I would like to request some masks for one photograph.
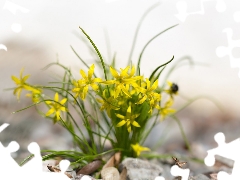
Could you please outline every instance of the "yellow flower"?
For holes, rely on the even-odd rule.
[[[160,109],[161,121],[164,119],[166,119],[164,118],[170,114],[174,113],[175,111],[176,110],[169,108],[171,107],[173,103],[173,99],[171,98],[166,102],[164,107]]]
[[[154,97],[156,98],[151,99],[149,103],[150,103],[150,110],[147,112],[151,114],[153,109],[153,108],[160,109],[159,102],[161,100],[161,96],[162,95],[156,93],[154,94],[159,95]]]
[[[21,96],[22,89],[29,90],[31,90],[29,91],[33,90],[33,88],[29,86],[26,82],[26,81],[30,76],[31,75],[27,75],[23,77],[23,73],[24,69],[23,67],[20,72],[20,78],[14,77],[16,76],[11,76],[12,80],[14,81],[17,86],[14,90],[14,95],[18,95],[17,96],[18,101],[20,98],[20,94]]]
[[[32,98],[32,101],[35,103],[39,102],[40,100],[41,95],[42,91],[43,90],[37,89],[35,89],[31,91],[31,95],[30,93],[26,94],[26,96]]]
[[[67,111],[66,107],[64,107],[64,105],[67,100],[67,98],[62,99],[59,103],[59,100],[58,93],[56,93],[54,99],[54,101],[46,101],[46,102],[50,107],[51,105],[51,109],[49,109],[49,111],[44,115],[49,116],[52,114],[54,114],[54,117],[57,121],[60,120],[60,112],[63,111]]]
[[[174,96],[172,95],[177,95],[178,93],[179,88],[178,85],[169,81],[167,81],[167,83],[169,87],[169,89],[164,91],[166,92],[172,97]]]
[[[75,96],[76,99],[79,95],[81,98],[81,99],[85,99],[85,96],[83,96],[87,94],[83,92],[84,87],[85,86],[81,84],[83,84],[81,80],[75,81],[74,79],[73,81],[74,89],[73,87],[72,92],[76,93]]]
[[[119,110],[119,108],[115,105],[116,103],[114,102],[114,98],[115,97],[111,96],[108,98],[107,99],[106,92],[106,88],[103,92],[103,99],[96,99],[98,102],[102,104],[101,108],[100,109],[101,111],[105,109],[106,110],[109,117],[110,117],[111,114],[110,113],[111,109],[115,110]]]
[[[134,87],[136,87],[138,86],[136,82],[138,80],[142,79],[142,77],[141,76],[137,76],[133,77],[135,73],[135,69],[133,66],[129,74],[128,73],[130,66],[128,66],[124,69],[121,69],[120,67],[121,72],[120,74],[112,67],[110,67],[110,71],[112,75],[115,79],[116,80],[110,80],[102,82],[103,83],[108,85],[113,84],[115,84],[115,87],[114,98],[116,98],[120,95],[119,94],[121,91],[128,96],[131,97],[131,95],[125,85],[130,84]]]
[[[148,78],[146,78],[146,88],[141,88],[141,90],[139,91],[141,91],[143,95],[141,99],[136,103],[138,104],[142,104],[145,100],[149,99],[151,101],[155,99],[157,99],[159,102],[161,98],[160,94],[153,92],[158,86],[158,80],[155,81],[152,86],[150,86],[150,82]]]
[[[117,124],[117,127],[120,127],[126,124],[128,132],[130,133],[131,131],[131,125],[135,126],[136,127],[140,127],[140,125],[134,120],[141,114],[132,114],[131,109],[131,105],[130,105],[127,110],[126,115],[127,116],[124,116],[120,114],[116,114],[117,117],[123,120],[121,121]]]
[[[131,144],[132,147],[137,156],[138,157],[142,151],[150,151],[150,149],[146,147],[141,146],[137,143],[135,144]]]
[[[75,95],[76,98],[78,95],[84,100],[87,94],[90,85],[94,91],[97,91],[99,87],[98,86],[96,83],[96,82],[100,82],[103,81],[99,78],[96,78],[92,77],[94,72],[94,68],[95,68],[94,64],[92,65],[91,65],[87,76],[86,73],[82,70],[80,70],[80,73],[83,79],[78,80],[77,82],[73,82],[73,85],[76,87],[71,90],[76,93],[76,97]]]

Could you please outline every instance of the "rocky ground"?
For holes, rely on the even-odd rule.
[[[214,135],[218,132],[223,132],[226,137],[226,142],[232,141],[239,137],[238,133],[239,123],[239,118],[223,115],[221,116],[217,114],[210,117],[195,115],[188,112],[184,112],[179,114],[182,123],[192,147],[192,152],[188,151],[180,134],[178,127],[174,125],[170,125],[171,132],[169,132],[166,138],[159,148],[156,149],[156,153],[161,154],[167,154],[167,158],[154,158],[149,160],[133,159],[127,159],[119,165],[117,171],[119,177],[131,180],[140,180],[153,179],[153,177],[161,175],[167,180],[173,180],[175,177],[170,174],[170,168],[174,165],[174,161],[171,156],[178,157],[180,162],[183,161],[188,163],[183,168],[190,168],[190,174],[189,179],[195,180],[216,179],[217,172],[223,170],[226,172],[231,173],[233,164],[233,160],[225,159],[219,156],[216,156],[216,164],[212,167],[208,167],[202,162],[197,162],[193,160],[196,158],[202,160],[207,156],[207,150],[217,147],[217,144],[214,139]],[[53,126],[52,122],[49,122],[36,116],[31,110],[29,113],[24,113],[23,119],[12,121],[11,125],[1,133],[0,141],[6,146],[10,141],[15,140],[20,144],[20,149],[15,156],[16,160],[19,162],[29,155],[27,150],[27,146],[30,142],[35,141],[40,145],[41,149],[46,149],[65,150],[71,148],[71,138],[66,131],[57,125]],[[156,144],[156,134],[155,130],[146,143],[150,148]],[[71,170],[68,172],[72,174],[72,179],[81,179],[82,174]],[[44,163],[44,168],[48,171],[47,165],[55,166],[54,161]],[[89,172],[85,174],[93,175],[93,172]],[[0,123],[4,122],[2,118]],[[161,126],[168,126],[166,124]]]

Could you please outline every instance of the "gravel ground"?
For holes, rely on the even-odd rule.
[[[10,126],[1,133],[0,140],[5,147],[10,141],[15,140],[20,144],[20,150],[13,156],[16,160],[18,162],[22,161],[28,155],[27,146],[30,142],[34,141],[38,143],[42,149],[66,150],[72,148],[70,135],[64,129],[58,125],[53,125],[52,122],[46,120],[36,114],[34,109],[21,112],[21,116],[13,116],[8,119]],[[236,117],[232,117],[228,115],[224,115],[216,114],[209,117],[197,115],[187,111],[183,111],[179,116],[190,142],[192,146],[193,152],[191,156],[194,156],[201,159],[205,158],[207,154],[206,151],[217,146],[216,142],[214,140],[214,135],[218,132],[223,132],[226,137],[226,142],[229,142],[239,137],[238,133],[239,127],[239,119]],[[162,144],[161,147],[156,150],[159,153],[175,154],[180,156],[187,157],[190,155],[185,146],[178,127],[173,123],[170,125],[164,124],[161,126],[167,127],[171,130]],[[188,160],[187,168],[191,169],[191,175],[194,176],[200,174],[204,174],[211,173],[224,168],[231,172],[231,166],[225,165],[233,162],[227,159],[227,163],[223,164],[224,160],[218,161],[221,163],[214,167],[208,167],[203,164],[196,163]],[[153,131],[146,143],[150,147],[155,144],[158,139],[156,138],[157,134]],[[6,122],[3,117],[13,108],[7,107],[2,107],[1,112],[0,123]],[[168,161],[161,161],[157,160],[166,170],[164,171],[169,171],[169,166],[164,165]]]

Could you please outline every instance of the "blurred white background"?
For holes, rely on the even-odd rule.
[[[215,51],[218,46],[228,46],[226,33],[222,32],[224,28],[230,27],[233,31],[233,39],[240,39],[240,23],[234,22],[233,13],[240,10],[240,0],[225,0],[227,10],[219,13],[216,9],[217,0],[203,0],[204,14],[189,15],[184,23],[176,18],[177,11],[176,4],[178,0],[159,1],[155,0],[61,0],[14,0],[8,1],[0,0],[0,44],[7,45],[8,51],[0,49],[0,74],[1,80],[0,87],[1,91],[0,102],[3,108],[7,107],[8,111],[4,110],[6,121],[12,121],[13,117],[7,114],[15,110],[16,99],[11,92],[2,91],[6,88],[15,87],[10,75],[18,76],[21,68],[25,66],[25,74],[31,74],[31,82],[44,83],[51,72],[45,72],[40,70],[48,63],[56,61],[58,56],[59,61],[69,66],[77,73],[83,66],[71,49],[70,45],[74,47],[80,56],[90,65],[94,62],[87,47],[79,38],[82,34],[78,27],[81,26],[91,37],[103,55],[106,62],[110,62],[110,58],[115,52],[118,67],[126,67],[135,31],[140,18],[148,8],[155,4],[160,4],[150,12],[143,22],[140,30],[132,60],[136,63],[140,52],[149,39],[161,31],[175,24],[179,25],[158,37],[148,46],[142,58],[141,70],[146,76],[159,65],[169,60],[174,55],[176,60],[188,55],[195,61],[206,64],[208,66],[196,66],[192,68],[185,66],[178,69],[173,73],[169,80],[177,83],[180,88],[180,93],[190,98],[199,95],[208,95],[218,100],[229,114],[239,117],[240,97],[240,80],[238,76],[239,68],[231,68],[228,55],[222,58],[217,57]],[[200,100],[191,105],[191,110],[199,114],[209,114],[220,113],[215,106],[206,100]],[[12,2],[29,10],[26,14],[18,10],[15,15],[8,10],[3,8],[6,2]],[[186,0],[189,7],[188,12],[201,11],[201,0]],[[14,22],[22,25],[22,32],[16,33],[10,28]],[[240,58],[240,48],[234,48],[233,53],[235,58]],[[106,38],[110,43],[110,49],[108,49]],[[177,104],[182,103],[178,99]]]
[[[77,0],[68,1],[64,0],[51,1],[45,0],[37,1],[24,0],[16,1],[6,1],[2,0],[0,4],[0,24],[1,22],[0,44],[4,44],[9,48],[7,52],[2,49],[0,51],[0,73],[2,81],[0,87],[2,89],[14,86],[10,79],[11,74],[18,75],[21,68],[25,67],[25,73],[33,73],[32,76],[39,76],[45,74],[39,70],[49,62],[56,61],[56,53],[61,62],[72,67],[77,72],[82,65],[70,48],[70,45],[74,47],[79,54],[89,64],[93,63],[91,56],[85,45],[77,36],[83,36],[78,26],[81,26],[92,38],[104,56],[106,61],[109,62],[109,57],[116,53],[117,64],[122,68],[126,65],[129,55],[136,27],[141,17],[146,10],[153,5],[159,2],[159,6],[152,10],[145,19],[140,30],[132,60],[136,63],[140,52],[147,41],[161,31],[175,24],[179,25],[165,33],[151,43],[146,50],[143,56],[141,67],[145,75],[149,75],[152,70],[158,65],[167,61],[174,55],[176,60],[186,55],[191,56],[194,61],[208,64],[208,67],[204,66],[198,66],[194,68],[184,67],[177,70],[170,79],[180,85],[180,92],[190,97],[202,94],[207,94],[219,100],[227,109],[233,113],[237,113],[240,103],[240,80],[238,77],[238,68],[231,68],[230,65],[229,57],[220,58],[216,56],[215,51],[218,46],[228,46],[226,33],[221,32],[224,28],[229,27],[233,29],[233,39],[240,39],[239,33],[240,23],[235,22],[233,18],[233,13],[240,10],[240,2],[236,0],[226,1],[226,12],[218,12],[216,9],[217,0],[207,0],[203,1],[203,5],[205,13],[202,15],[198,14],[188,16],[185,22],[181,22],[176,18],[177,10],[176,6],[177,0],[162,1],[150,0]],[[29,10],[29,12],[25,13],[18,10],[15,15],[5,8],[3,8],[6,2],[12,2],[20,6]],[[201,0],[186,0],[188,6],[188,12],[201,11]],[[14,23],[18,23],[22,25],[22,31],[18,33],[12,31],[10,26]],[[7,94],[1,91],[1,101],[9,101]],[[239,48],[235,48],[233,53],[236,58],[240,58]],[[106,39],[109,39],[111,53],[107,52]],[[207,106],[202,106],[202,101],[200,108],[208,110]]]

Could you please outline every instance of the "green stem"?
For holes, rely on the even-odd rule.
[[[179,119],[174,115],[171,115],[171,117],[175,120],[178,125],[181,132],[181,134],[186,145],[188,150],[191,152],[192,151],[191,148],[190,144],[186,136],[181,123]]]
[[[105,79],[107,82],[107,75],[105,66],[102,56],[100,52],[93,41],[92,40],[86,32],[80,27],[79,26],[80,29],[84,34],[90,42],[94,48],[98,55],[102,64],[103,69],[104,71]]]

